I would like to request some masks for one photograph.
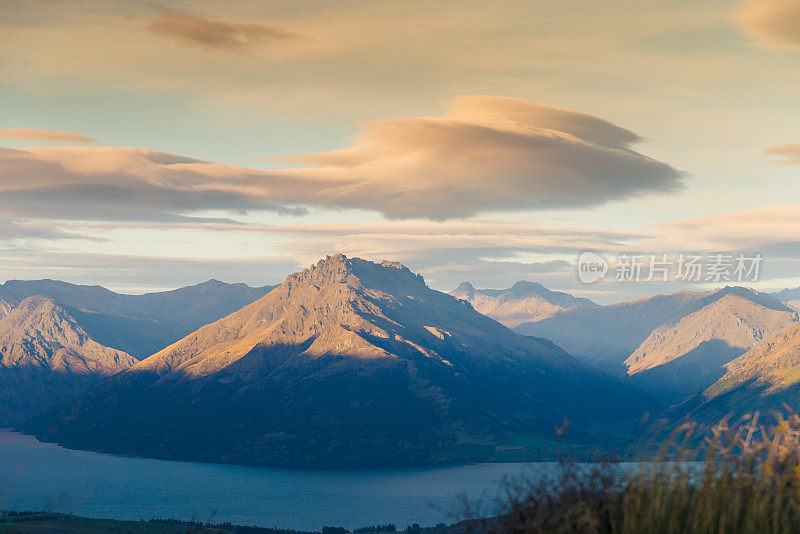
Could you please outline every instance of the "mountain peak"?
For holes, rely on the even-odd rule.
[[[476,290],[470,282],[466,281],[459,284],[456,289],[451,292],[451,294],[460,298],[463,296],[468,300],[474,298]]]
[[[510,289],[511,292],[517,294],[542,294],[549,293],[549,290],[542,285],[538,283],[529,281],[522,280],[515,283]]]
[[[78,374],[109,375],[134,365],[134,359],[124,352],[104,346],[96,342],[83,330],[66,310],[51,299],[43,296],[33,296],[25,299],[0,320],[0,367],[29,366]]]
[[[469,301],[477,311],[490,317],[509,327],[516,327],[523,323],[542,320],[564,310],[579,307],[593,307],[597,305],[586,298],[578,298],[563,292],[550,290],[541,284],[529,281],[522,280],[515,283],[511,288],[503,289],[476,289],[468,282],[464,282],[449,294],[459,298]]]
[[[759,292],[751,288],[740,286],[726,286],[721,288],[711,291],[706,299],[710,303],[728,296],[731,296],[743,298],[765,308],[777,311],[793,312],[793,310],[781,302],[779,299],[772,295]]]
[[[343,254],[336,254],[322,259],[309,268],[288,276],[284,284],[290,287],[294,286],[311,284],[319,288],[333,284],[344,284],[354,287],[360,287],[368,289],[376,289],[389,292],[398,291],[414,292],[426,287],[423,277],[413,273],[401,263],[384,260],[379,264],[359,258],[349,258]]]

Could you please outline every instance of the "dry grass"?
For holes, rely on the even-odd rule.
[[[695,426],[688,423],[674,433],[662,452],[661,458],[679,458],[678,462],[656,462],[632,469],[613,464],[587,465],[564,462],[557,476],[546,479],[529,480],[509,485],[507,503],[501,515],[489,520],[470,522],[476,531],[506,533],[666,534],[679,533],[727,534],[750,533],[762,534],[800,532],[800,417],[793,413],[778,419],[775,425],[764,425],[757,415],[730,426],[726,420],[718,425],[699,447],[687,447],[688,443],[696,443]]]

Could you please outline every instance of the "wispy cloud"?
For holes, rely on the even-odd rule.
[[[73,233],[67,232],[41,221],[20,221],[0,218],[0,242],[10,241],[38,239],[50,241],[63,239],[74,238],[93,240],[100,240],[95,237],[89,236],[85,234]]]
[[[777,156],[782,158],[779,163],[790,165],[800,165],[800,143],[792,144],[773,147],[766,150],[765,153],[769,155]]]
[[[173,38],[182,43],[218,49],[240,50],[292,40],[305,39],[302,35],[271,26],[258,23],[245,23],[216,20],[197,15],[170,11],[166,11],[157,19],[150,24],[150,29],[155,33],[162,36]]]
[[[90,144],[98,141],[94,138],[79,134],[70,132],[41,129],[0,129],[0,138],[53,143],[80,144]]]
[[[734,19],[743,31],[762,45],[771,48],[800,48],[800,3],[795,0],[745,0]]]

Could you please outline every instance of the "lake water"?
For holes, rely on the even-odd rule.
[[[451,467],[332,471],[295,470],[154,460],[68,450],[52,444],[41,443],[29,436],[0,430],[0,509],[65,512],[90,517],[134,520],[156,518],[177,518],[319,531],[323,525],[353,527],[392,522],[401,528],[413,523],[429,526],[441,522],[453,522],[464,509],[464,498],[481,502],[484,510],[491,511],[505,477],[540,476],[552,471],[554,464],[477,464]]]

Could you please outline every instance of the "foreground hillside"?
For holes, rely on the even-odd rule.
[[[266,527],[235,525],[228,523],[206,523],[191,521],[153,519],[146,521],[130,521],[87,518],[73,515],[50,513],[0,513],[0,533],[20,533],[99,534],[121,533],[130,534],[311,534],[346,534],[350,532],[357,534],[391,534],[396,533],[419,534],[466,534],[473,531],[472,526],[480,526],[477,521],[467,521],[449,525],[441,524],[434,527],[421,527],[415,524],[402,529],[390,524],[374,526],[367,526],[348,531],[341,527],[323,526],[320,531],[309,532],[273,527]]]
[[[164,458],[280,465],[358,465],[545,457],[556,452],[557,428],[570,421],[567,443],[595,447],[620,437],[611,425],[633,421],[658,408],[648,397],[606,375],[585,366],[550,342],[522,337],[474,310],[468,303],[428,288],[422,279],[401,265],[385,262],[381,265],[336,255],[290,277],[274,291],[232,315],[204,327],[96,387],[63,410],[27,425],[38,437],[70,447]]]

